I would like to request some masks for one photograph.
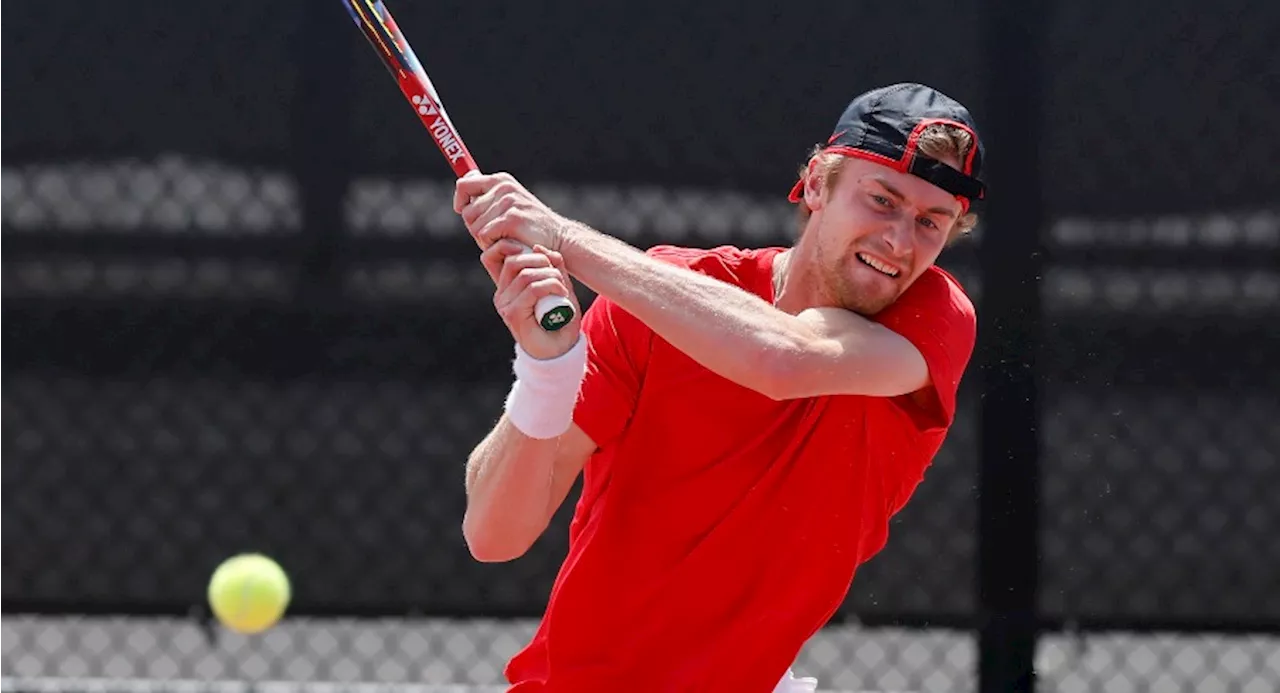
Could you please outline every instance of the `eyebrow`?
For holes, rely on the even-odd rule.
[[[883,177],[873,175],[871,179],[883,187],[886,191],[900,200],[905,200],[906,196],[887,182]],[[932,207],[925,211],[931,214],[940,214],[952,218],[956,218],[956,214],[953,210],[942,207]]]

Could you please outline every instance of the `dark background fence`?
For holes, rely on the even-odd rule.
[[[392,5],[482,168],[511,170],[556,208],[637,244],[787,244],[794,222],[784,197],[797,167],[854,93],[895,80],[925,81],[970,104],[989,140],[991,198],[975,239],[943,255],[979,304],[981,339],[953,433],[880,555],[862,570],[837,621],[977,634],[976,664],[984,690],[1025,689],[1037,645],[1060,633],[1276,633],[1280,631],[1279,370],[1280,270],[1280,9],[1268,2],[908,2],[893,3],[483,4],[448,1]],[[268,551],[295,576],[294,616],[537,617],[564,549],[566,510],[528,557],[500,566],[471,562],[459,535],[464,457],[495,419],[509,380],[509,338],[494,312],[474,248],[450,210],[448,169],[337,2],[103,3],[12,3],[3,31],[3,456],[3,610],[6,617],[76,615],[181,616],[200,604],[210,570],[231,552]],[[1235,691],[1280,687],[1280,641],[1266,638],[1242,666],[1186,672],[1195,688],[1211,673]],[[1173,666],[1178,654],[1150,646],[1156,663],[1145,669],[1103,668],[1081,679],[1087,690],[1126,676],[1140,689]],[[872,667],[848,649],[830,657],[850,669]],[[944,667],[937,656],[919,657],[920,681]]]

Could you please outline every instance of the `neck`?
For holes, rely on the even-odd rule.
[[[826,305],[838,305],[824,297],[823,284],[813,270],[815,265],[802,243],[775,255],[772,269],[774,293],[774,305],[780,310],[794,315],[808,308]]]

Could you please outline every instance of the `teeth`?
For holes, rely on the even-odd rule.
[[[863,263],[890,277],[895,277],[899,274],[899,270],[876,260],[876,259],[861,253],[856,255]]]

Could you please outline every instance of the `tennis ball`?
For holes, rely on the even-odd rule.
[[[233,631],[245,634],[259,633],[273,626],[283,615],[290,601],[291,589],[287,575],[275,561],[261,554],[241,554],[227,559],[214,572],[208,586],[208,601],[215,615],[222,624]]]

